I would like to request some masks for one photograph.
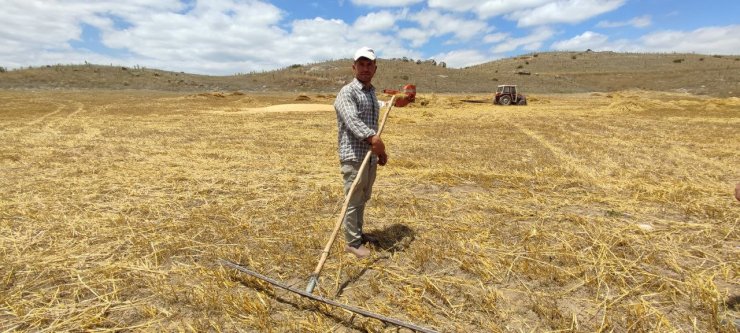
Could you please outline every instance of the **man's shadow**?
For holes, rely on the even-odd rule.
[[[373,247],[384,252],[389,252],[391,256],[397,252],[401,252],[408,248],[415,238],[415,232],[410,228],[401,224],[395,224],[380,230],[368,232],[364,235],[368,236],[368,243]],[[348,276],[345,280],[339,287],[336,292],[334,298],[339,297],[347,286],[361,278],[367,271],[370,267],[382,259],[388,258],[388,255],[374,255],[358,273]]]
[[[370,238],[369,243],[380,250],[389,252],[392,254],[396,252],[403,251],[408,248],[415,238],[415,232],[410,228],[401,224],[394,224],[381,230],[371,231],[365,234]]]

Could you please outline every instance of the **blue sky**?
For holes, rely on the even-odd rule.
[[[638,0],[340,0],[318,1],[276,0],[161,0],[157,1],[137,0],[49,0],[43,1],[3,0],[0,13],[0,66],[11,69],[28,66],[89,63],[147,67],[201,74],[224,75],[276,69],[295,64],[304,64],[350,57],[358,47],[367,46],[374,48],[381,58],[434,59],[451,67],[462,67],[526,53],[565,50],[576,51],[667,52],[740,55],[740,0],[695,1]]]

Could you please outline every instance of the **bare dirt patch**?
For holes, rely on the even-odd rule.
[[[333,105],[321,104],[279,104],[265,107],[257,108],[250,108],[243,110],[246,112],[323,112],[334,111]]]

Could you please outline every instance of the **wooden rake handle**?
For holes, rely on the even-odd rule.
[[[318,278],[330,252],[332,246],[340,229],[347,211],[348,206],[354,194],[355,188],[359,181],[360,177],[365,171],[370,162],[372,154],[370,149],[365,156],[358,172],[358,176],[354,180],[349,190],[349,194],[345,198],[344,203],[336,222],[332,233],[322,253],[317,266],[311,276],[305,292],[311,293],[318,282]],[[385,123],[392,108],[395,103],[396,96],[393,96],[390,102],[390,106],[384,115],[378,130],[377,135],[380,136],[383,130]]]

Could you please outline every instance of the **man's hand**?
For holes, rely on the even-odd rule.
[[[367,137],[367,142],[371,145],[371,149],[374,154],[378,156],[385,155],[385,147],[383,142],[381,138],[377,135],[374,135],[368,138]]]
[[[372,152],[379,157],[378,164],[382,166],[387,163],[388,157],[385,151],[385,147],[383,141],[377,134],[366,139],[370,143]]]
[[[388,157],[386,153],[382,153],[384,154],[378,155],[378,164],[382,166],[383,166],[387,163]]]

